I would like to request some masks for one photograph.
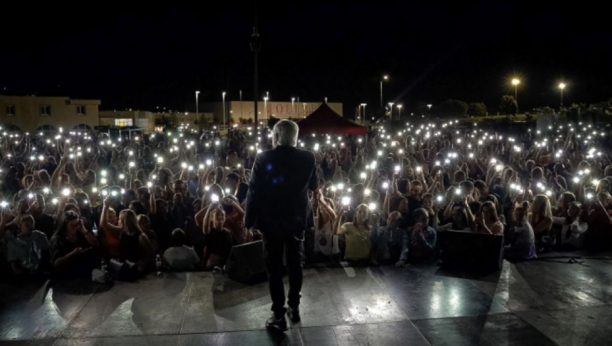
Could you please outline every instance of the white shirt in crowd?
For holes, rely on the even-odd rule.
[[[176,271],[185,271],[194,270],[198,268],[200,263],[200,259],[192,247],[184,246],[175,246],[168,249],[164,252],[163,259],[165,265],[168,269]]]
[[[576,247],[581,248],[583,247],[584,238],[584,234],[588,228],[588,224],[577,218],[570,224],[566,223],[566,217],[553,217],[553,223],[558,225],[562,225],[561,237],[563,244],[568,243]],[[567,235],[568,231],[572,233],[571,234],[568,239]]]
[[[514,230],[518,235],[517,239],[516,244],[529,244],[531,245],[535,243],[535,237],[534,232],[529,222],[527,221],[523,221],[520,226],[516,226]]]
[[[319,220],[320,216],[318,214],[314,216],[315,231],[315,235],[314,242],[315,246],[314,249],[315,251],[324,255],[333,255],[333,241],[334,243],[333,235],[332,222],[330,221],[325,224],[319,228]]]

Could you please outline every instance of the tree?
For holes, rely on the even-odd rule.
[[[518,111],[518,106],[517,102],[512,95],[504,95],[502,98],[500,105],[500,110],[503,114],[508,115],[516,115]]]
[[[487,115],[487,108],[485,104],[483,103],[470,103],[468,111],[468,115],[476,117],[482,117]]]
[[[465,117],[468,111],[469,107],[467,103],[463,101],[450,99],[443,102],[439,105],[435,107],[435,113],[438,117],[443,118],[448,118]]]

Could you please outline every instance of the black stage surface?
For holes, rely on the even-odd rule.
[[[0,345],[127,345],[131,346],[150,345],[375,345],[612,345],[612,260],[609,253],[597,255],[597,259],[585,259],[583,263],[569,263],[566,257],[577,253],[552,253],[545,255],[552,258],[514,264],[505,261],[502,271],[486,275],[444,271],[433,262],[415,264],[402,268],[387,266],[364,268],[319,266],[305,270],[302,304],[302,322],[295,325],[283,336],[266,332],[263,326],[270,313],[270,301],[266,283],[246,286],[225,279],[222,275],[209,273],[161,273],[133,283],[117,282],[111,285],[102,285],[87,281],[51,281],[23,284],[0,284]]]

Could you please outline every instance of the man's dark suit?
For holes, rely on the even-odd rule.
[[[293,308],[298,308],[302,283],[302,261],[304,232],[312,216],[312,211],[308,197],[308,190],[316,190],[318,183],[314,153],[289,146],[279,146],[274,149],[258,155],[253,166],[247,200],[245,222],[247,228],[256,228],[263,233],[269,279],[270,292],[273,303],[272,310],[277,318],[285,314],[285,296],[283,280],[283,253],[285,253],[288,269],[290,288],[288,296],[288,305]]]

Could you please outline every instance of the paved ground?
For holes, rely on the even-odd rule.
[[[262,327],[271,307],[266,284],[243,286],[211,273],[164,273],[149,276],[140,282],[103,285],[85,281],[50,282],[24,285],[0,284],[0,344],[36,346],[93,345],[319,345],[454,345],[612,345],[612,259],[588,259],[582,264],[570,264],[561,259],[513,264],[506,262],[502,271],[484,276],[442,271],[432,262],[402,268],[388,267],[366,268],[318,268],[306,270],[302,304],[302,322],[294,326],[284,337],[267,333]]]

